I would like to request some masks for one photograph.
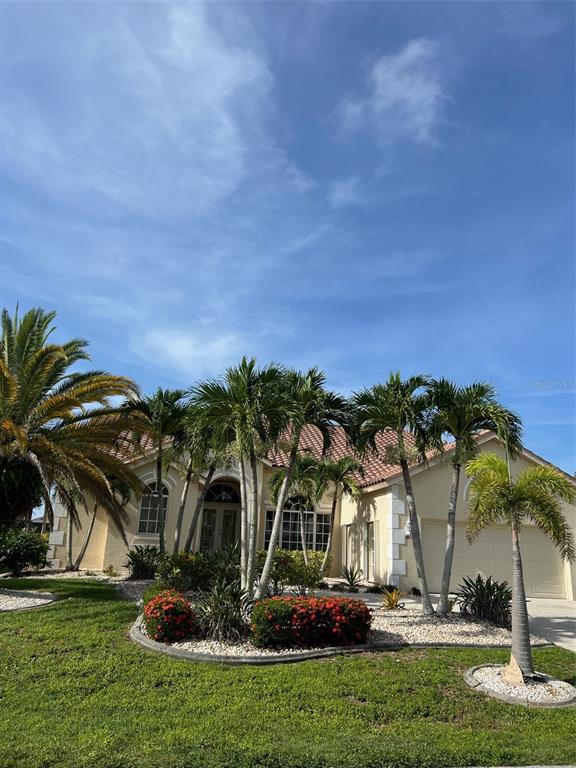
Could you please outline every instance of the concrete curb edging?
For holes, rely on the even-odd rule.
[[[0,614],[34,610],[45,607],[52,604],[58,600],[58,596],[50,592],[36,591],[10,590],[7,589],[3,591],[11,594],[9,596],[22,597],[41,597],[43,598],[48,597],[43,602],[37,605],[4,609],[0,610]]]
[[[537,702],[522,698],[512,696],[494,691],[479,682],[474,675],[476,671],[485,667],[495,666],[491,663],[478,665],[468,669],[464,673],[464,680],[470,688],[478,692],[484,693],[488,696],[505,702],[510,704],[533,708],[560,708],[574,706],[576,705],[576,692],[570,699],[557,702]]]
[[[140,628],[142,617],[141,613],[129,630],[129,637],[132,642],[148,650],[161,653],[172,657],[190,661],[215,663],[233,665],[254,665],[258,666],[291,663],[314,659],[332,657],[338,655],[365,653],[376,651],[398,651],[406,648],[439,649],[452,649],[479,648],[506,649],[508,646],[496,645],[468,646],[457,644],[441,644],[427,643],[419,644],[379,642],[361,645],[328,647],[314,650],[305,650],[295,653],[279,653],[273,656],[233,656],[199,653],[178,648],[155,641],[145,635]],[[546,643],[537,647],[548,647],[554,644]]]

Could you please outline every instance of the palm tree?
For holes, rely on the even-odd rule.
[[[512,528],[512,645],[510,662],[504,673],[505,680],[518,683],[535,676],[532,658],[520,543],[520,529],[526,519],[530,521],[553,541],[564,559],[575,560],[576,550],[570,526],[562,510],[562,501],[572,505],[576,498],[574,482],[554,467],[540,466],[524,469],[514,480],[510,472],[509,461],[493,453],[481,453],[467,463],[466,470],[472,479],[470,487],[470,502],[467,526],[467,536],[471,543],[482,530],[501,522]]]
[[[129,398],[137,395],[137,387],[130,379],[99,371],[72,372],[71,367],[81,361],[89,360],[86,340],[76,339],[60,344],[48,342],[54,330],[55,313],[33,308],[20,319],[17,311],[13,319],[5,309],[1,316],[2,335],[0,341],[0,475],[20,476],[17,505],[0,508],[0,521],[11,523],[18,517],[29,520],[40,495],[50,522],[53,515],[53,494],[63,506],[73,522],[78,523],[77,504],[79,499],[89,496],[106,510],[124,537],[123,523],[126,514],[111,490],[108,476],[123,478],[136,492],[141,484],[122,459],[134,455],[133,430],[137,420],[110,402],[113,397]]]
[[[338,499],[346,495],[355,500],[359,499],[361,491],[358,481],[358,476],[363,476],[364,472],[362,464],[352,456],[345,456],[336,460],[326,457],[321,463],[319,469],[319,478],[322,486],[330,486],[333,490],[329,529],[327,546],[321,568],[322,575],[328,565],[331,555],[334,524]]]
[[[431,421],[430,430],[440,445],[444,435],[450,436],[454,442],[451,454],[452,478],[448,508],[445,556],[439,601],[437,613],[445,616],[449,610],[448,600],[455,543],[456,511],[462,465],[477,454],[478,448],[477,436],[484,430],[493,431],[508,446],[511,456],[515,456],[521,448],[521,421],[516,414],[502,406],[497,400],[494,388],[488,383],[476,382],[466,386],[459,386],[445,378],[430,382],[429,390],[434,410]]]
[[[286,498],[291,497],[302,499],[307,509],[319,501],[325,489],[320,473],[321,459],[316,458],[311,451],[307,450],[298,454],[292,468],[290,486],[286,486],[286,478],[288,474],[288,466],[277,469],[270,478],[270,485],[271,497],[278,509],[280,494],[285,492]],[[308,564],[308,554],[306,536],[306,528],[303,509],[298,509],[300,543],[305,564]],[[258,595],[265,595],[264,591],[259,583]],[[287,506],[285,501],[283,507]]]
[[[145,421],[142,434],[151,439],[156,453],[156,487],[153,493],[157,503],[159,540],[160,555],[164,555],[166,551],[165,542],[165,519],[163,485],[162,479],[164,466],[166,462],[178,457],[182,451],[185,439],[185,431],[184,424],[187,413],[187,405],[182,402],[186,393],[181,390],[165,390],[159,387],[153,395],[138,399],[131,400],[126,407],[129,412],[138,414]]]
[[[175,534],[174,553],[178,552],[180,547],[181,531],[186,501],[192,479],[200,480],[203,476],[202,486],[198,493],[195,507],[185,540],[183,551],[190,552],[193,539],[206,495],[217,467],[227,463],[227,456],[216,451],[213,436],[213,430],[209,424],[204,423],[198,410],[190,406],[185,421],[185,430],[184,447],[189,456],[185,471],[184,482],[176,526]]]
[[[214,445],[217,451],[232,453],[238,462],[240,477],[241,505],[241,539],[240,546],[242,587],[251,599],[253,592],[257,530],[259,506],[257,460],[265,456],[287,425],[289,417],[285,409],[283,394],[284,369],[276,365],[269,365],[259,369],[255,360],[244,357],[238,365],[227,369],[222,380],[214,379],[200,383],[191,390],[191,403],[198,410],[205,425],[212,428]]]
[[[420,375],[403,380],[399,373],[391,373],[386,385],[377,384],[356,394],[354,400],[356,409],[354,431],[356,444],[361,452],[368,450],[378,452],[377,436],[385,430],[393,430],[396,436],[396,446],[392,449],[388,449],[385,456],[380,456],[388,463],[398,463],[401,468],[405,490],[414,555],[416,563],[420,591],[422,596],[422,609],[424,614],[434,613],[428,589],[416,506],[410,473],[410,465],[416,458],[421,461],[426,461],[427,435],[425,424],[430,405],[425,389],[430,381],[428,377]],[[415,439],[415,454],[406,445],[406,431],[411,432]]]
[[[284,436],[283,447],[288,456],[287,464],[282,483],[278,491],[274,516],[266,558],[256,595],[257,599],[263,597],[267,592],[280,530],[282,515],[295,469],[303,430],[310,426],[319,430],[322,436],[324,452],[329,448],[333,429],[335,425],[344,423],[348,418],[350,409],[346,400],[335,393],[325,389],[326,376],[316,368],[312,368],[305,374],[291,370],[286,373],[283,379],[283,396],[285,412],[290,420],[288,434]],[[306,562],[307,556],[303,514],[300,517],[303,554]]]

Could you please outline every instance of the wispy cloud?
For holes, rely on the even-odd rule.
[[[328,195],[328,201],[331,207],[337,209],[352,205],[363,205],[366,201],[360,180],[357,176],[352,176],[346,178],[335,180],[331,186]]]
[[[343,100],[337,111],[339,129],[342,134],[349,135],[360,130],[373,130],[380,142],[387,144],[402,140],[423,144],[432,144],[435,140],[435,134],[447,97],[446,73],[444,66],[444,51],[438,42],[423,38],[412,40],[396,54],[382,56],[372,65],[367,80],[368,93],[364,96],[350,95]]]
[[[3,146],[1,165],[5,172],[34,185],[38,192],[57,197],[71,205],[109,216],[131,213],[162,219],[204,214],[232,194],[265,166],[274,167],[279,181],[305,192],[310,182],[303,173],[291,165],[264,133],[263,123],[268,112],[272,78],[266,60],[252,44],[230,46],[202,3],[188,4],[145,4],[138,14],[129,13],[130,7],[110,5],[108,23],[104,23],[96,7],[86,6],[63,24],[51,24],[52,35],[34,35],[30,30],[4,50],[2,113],[0,123],[0,140]],[[29,97],[25,85],[32,77],[44,81],[51,101]],[[35,58],[22,58],[21,44],[34,46]],[[256,146],[263,162],[256,163]]]

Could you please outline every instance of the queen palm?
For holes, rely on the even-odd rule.
[[[269,448],[287,426],[289,415],[286,411],[282,388],[285,372],[280,366],[272,365],[259,368],[255,360],[244,357],[238,365],[227,369],[222,379],[212,379],[201,383],[191,389],[191,403],[199,412],[204,424],[212,428],[214,444],[217,450],[231,453],[238,462],[240,477],[241,515],[241,537],[240,548],[242,585],[251,599],[253,591],[258,514],[258,485],[257,460],[265,456]]]
[[[355,409],[354,430],[355,441],[361,453],[367,450],[379,453],[377,438],[383,431],[392,430],[396,437],[396,446],[386,449],[386,455],[379,456],[387,463],[396,463],[400,464],[405,490],[411,535],[420,591],[422,596],[422,610],[426,615],[434,612],[429,593],[427,584],[418,517],[410,473],[410,466],[415,460],[426,461],[427,437],[428,433],[425,428],[425,422],[430,406],[429,399],[425,389],[429,383],[429,377],[419,375],[403,380],[399,373],[391,373],[386,384],[377,384],[356,394],[354,398]],[[415,452],[406,443],[406,432],[410,432],[414,436]]]
[[[500,439],[508,445],[511,456],[515,456],[521,447],[521,421],[516,414],[502,406],[497,400],[494,388],[488,383],[476,382],[466,386],[459,386],[445,378],[430,382],[429,390],[434,408],[430,429],[439,443],[444,435],[450,436],[454,442],[450,457],[452,465],[452,477],[448,509],[445,555],[439,602],[437,612],[441,615],[446,615],[449,610],[449,593],[455,542],[456,512],[462,465],[478,453],[478,435],[484,430],[489,430],[497,434]]]
[[[9,505],[0,509],[0,521],[11,522],[18,516],[29,520],[39,494],[44,502],[47,518],[52,519],[52,497],[54,493],[73,521],[78,522],[77,503],[88,495],[108,513],[123,535],[124,510],[112,492],[108,477],[113,476],[123,479],[135,490],[139,488],[139,481],[122,460],[134,451],[132,435],[135,419],[110,401],[115,397],[129,398],[137,394],[137,387],[130,379],[99,371],[76,372],[71,369],[77,362],[89,360],[86,340],[75,339],[59,344],[48,342],[54,328],[55,313],[33,308],[20,318],[17,311],[13,319],[5,309],[1,315],[2,333],[0,344],[0,475],[18,472],[24,493],[19,495],[17,509]]]
[[[165,519],[163,485],[163,475],[164,465],[172,459],[178,458],[183,449],[185,438],[185,428],[184,424],[187,413],[187,407],[183,400],[186,393],[182,390],[166,390],[159,387],[153,395],[133,400],[126,406],[127,411],[138,414],[142,421],[143,426],[140,435],[148,437],[152,442],[156,455],[156,487],[153,494],[157,504],[157,512],[160,554],[164,555],[166,550],[165,543]]]
[[[576,498],[573,480],[552,466],[538,466],[523,470],[516,478],[512,478],[508,461],[493,453],[481,453],[466,464],[466,471],[471,477],[469,510],[467,524],[467,536],[471,542],[486,528],[499,524],[510,526],[512,543],[512,645],[510,662],[504,673],[504,678],[511,682],[522,682],[535,675],[532,657],[520,542],[521,526],[528,520],[552,540],[563,558],[573,561],[576,556],[575,544],[569,523],[563,513],[562,502],[573,504]]]
[[[277,494],[276,505],[267,553],[256,596],[258,599],[267,593],[284,508],[296,465],[302,432],[307,427],[314,427],[321,432],[324,453],[331,444],[332,431],[335,425],[344,423],[349,415],[349,406],[344,398],[325,388],[326,379],[324,373],[313,367],[305,374],[291,370],[283,375],[281,397],[284,402],[284,411],[289,419],[289,427],[281,442],[281,446],[287,454],[287,464],[283,479]],[[305,535],[301,535],[304,559],[307,560]],[[301,528],[304,521],[301,513]]]

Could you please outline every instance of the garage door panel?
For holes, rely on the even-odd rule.
[[[509,530],[504,528],[489,529],[482,533],[472,545],[468,544],[465,535],[465,526],[457,523],[454,560],[451,583],[452,589],[456,589],[465,576],[474,578],[479,573],[485,577],[490,576],[496,579],[511,582],[511,535]],[[563,570],[562,561],[553,544],[540,531],[524,527],[521,532],[521,546],[527,595],[537,597],[564,597]],[[423,521],[422,527],[423,533],[422,537],[426,569],[430,590],[438,593],[441,583],[445,547],[446,525],[437,522]]]

